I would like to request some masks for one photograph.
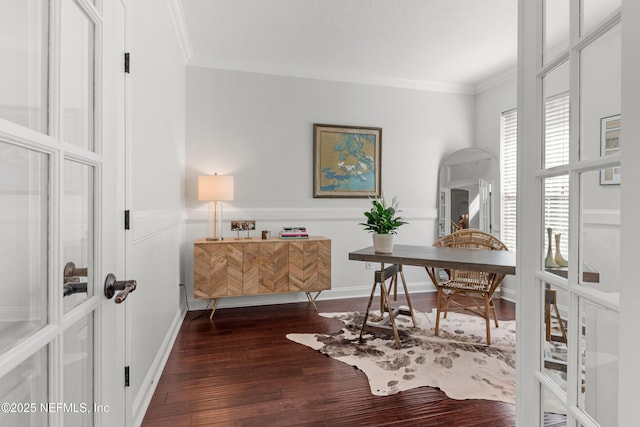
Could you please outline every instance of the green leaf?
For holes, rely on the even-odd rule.
[[[396,207],[398,206],[397,197],[393,197],[391,206],[387,206],[384,198],[377,198],[371,199],[372,206],[369,211],[363,212],[367,222],[358,224],[363,226],[365,230],[380,234],[395,234],[398,227],[407,223],[399,214],[402,212]]]

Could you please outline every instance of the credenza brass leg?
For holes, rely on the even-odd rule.
[[[215,312],[217,306],[221,298],[216,298],[218,299],[211,298],[213,299],[209,299],[208,304],[212,311],[210,316],[210,320],[212,319]],[[213,305],[212,303],[213,300]]]
[[[312,296],[310,292],[309,291],[305,291],[305,293],[309,301],[313,306],[316,312],[318,311],[317,307],[315,302],[318,296],[320,295],[321,291],[318,291],[315,296]]]

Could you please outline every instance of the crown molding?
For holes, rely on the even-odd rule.
[[[398,88],[426,91],[460,94],[475,94],[476,89],[474,85],[430,82],[426,81],[394,78],[346,72],[294,66],[286,66],[270,63],[260,63],[208,57],[199,55],[192,55],[186,64],[191,66],[223,70],[236,71],[277,76],[329,81]]]

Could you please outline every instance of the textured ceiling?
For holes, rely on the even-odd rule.
[[[191,53],[188,64],[273,74],[408,87],[457,91],[472,91],[480,84],[515,67],[517,46],[517,0],[181,0]]]

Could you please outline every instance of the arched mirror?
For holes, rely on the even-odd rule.
[[[473,148],[467,148],[456,151],[444,159],[439,169],[438,233],[440,237],[462,228],[476,228],[495,235],[499,238],[499,166],[497,160],[490,154],[482,150]]]

